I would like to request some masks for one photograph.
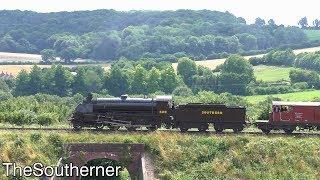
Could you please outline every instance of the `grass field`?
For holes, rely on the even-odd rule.
[[[314,90],[310,91],[298,92],[293,93],[281,94],[263,95],[246,96],[245,99],[252,103],[256,103],[265,100],[266,97],[269,96],[278,97],[282,99],[284,101],[310,101],[315,99],[316,98],[320,98],[320,90]]]
[[[262,81],[267,82],[284,81],[289,81],[289,74],[290,70],[295,69],[291,67],[284,67],[268,66],[260,65],[254,67],[254,72],[256,79]]]
[[[316,40],[320,40],[320,30],[304,30],[304,31],[307,35],[308,39],[312,41]]]

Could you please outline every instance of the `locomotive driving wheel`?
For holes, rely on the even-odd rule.
[[[179,128],[180,130],[180,131],[184,133],[188,131],[188,128],[187,127],[183,127],[183,126]]]
[[[104,125],[99,123],[100,124],[96,124],[95,127],[96,130],[102,130],[104,127]]]
[[[114,131],[118,130],[120,127],[121,126],[116,126],[109,124],[106,126],[110,129],[108,130]]]
[[[73,124],[73,129],[76,131],[80,131],[82,128],[83,127],[79,124]]]
[[[150,126],[146,128],[150,131],[154,131],[157,130],[157,126]]]

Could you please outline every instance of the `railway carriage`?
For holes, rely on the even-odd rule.
[[[292,102],[274,101],[272,104],[272,112],[269,113],[269,120],[260,120],[255,122],[255,125],[265,133],[268,134],[272,130],[277,130],[281,129],[285,131],[286,134],[291,134],[297,127],[301,129],[316,129],[320,130],[320,102]]]

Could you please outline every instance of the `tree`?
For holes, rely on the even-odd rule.
[[[77,73],[74,77],[72,84],[73,95],[74,94],[79,93],[83,95],[87,95],[89,92],[88,93],[86,83],[85,81],[86,77],[86,73],[84,68],[80,68],[75,72]]]
[[[146,88],[147,88],[146,76],[147,72],[146,71],[141,65],[137,65],[134,70],[133,76],[132,79],[131,87],[132,93],[139,94],[147,94]]]
[[[115,96],[119,96],[123,94],[127,94],[128,93],[129,85],[128,77],[126,76],[118,66],[113,66],[111,69],[110,74],[106,80],[105,85],[106,89],[110,92],[110,94]]]
[[[274,20],[273,19],[269,19],[268,21],[268,25],[271,27],[276,27],[277,26]]]
[[[149,93],[153,93],[157,91],[159,91],[160,87],[159,83],[160,83],[161,78],[160,73],[160,71],[154,67],[149,71],[147,79],[147,89]]]
[[[192,60],[188,58],[182,58],[179,62],[177,67],[177,71],[178,75],[181,75],[185,84],[190,87],[192,85],[193,81],[193,76],[197,74],[197,68],[196,63]]]
[[[109,36],[105,37],[98,42],[93,48],[93,51],[91,57],[101,60],[116,60],[117,57],[119,53],[119,49],[121,44],[121,41],[120,37],[113,35],[115,36]]]
[[[227,59],[222,66],[221,73],[219,77],[220,85],[220,92],[229,92],[234,94],[243,95],[246,93],[246,88],[249,83],[254,80],[255,80],[252,66],[247,60],[240,56],[234,55],[227,58]]]
[[[313,27],[317,29],[318,28],[320,27],[320,21],[317,19],[316,18],[313,22]]]
[[[241,43],[243,50],[247,51],[252,50],[256,50],[258,47],[257,42],[257,38],[254,36],[250,34],[244,33],[242,34],[238,34],[237,36],[239,40],[240,44]]]
[[[254,24],[259,27],[264,27],[265,25],[265,20],[259,17],[255,19],[255,23]]]
[[[54,75],[53,79],[54,87],[54,94],[61,96],[65,96],[69,94],[70,87],[71,81],[71,75],[69,71],[60,64],[56,67],[54,67]]]
[[[45,49],[40,52],[41,53],[41,57],[43,62],[51,62],[55,60],[56,58],[56,54],[54,50],[50,49]]]
[[[307,17],[304,17],[300,19],[298,23],[298,25],[302,26],[300,27],[304,29],[308,26],[308,22]]]
[[[172,92],[178,85],[178,80],[174,70],[171,66],[165,69],[161,72],[161,77],[160,86],[162,90],[166,93],[172,93]]]
[[[320,86],[320,80],[319,75],[315,72],[314,71],[300,70],[295,69],[290,71],[289,76],[292,83],[306,82],[309,86],[309,88],[317,87],[318,89]]]
[[[23,71],[20,71],[16,79],[16,86],[14,90],[14,94],[17,96],[29,95],[30,93],[30,86],[29,82],[30,78],[28,74],[25,70],[21,70]]]
[[[10,92],[9,86],[7,84],[1,77],[0,79],[0,92]]]
[[[67,63],[69,63],[73,61],[78,57],[78,53],[76,49],[72,47],[69,47],[63,50],[59,53],[61,59],[65,61]]]
[[[41,68],[35,65],[36,66],[33,66],[30,73],[29,74],[29,78],[30,78],[28,83],[29,83],[30,88],[28,89],[30,89],[30,93],[33,94],[39,93],[42,92],[44,87],[43,86],[43,79],[42,72]]]

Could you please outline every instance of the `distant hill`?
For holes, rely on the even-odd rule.
[[[267,23],[263,20],[258,18],[255,24],[248,25],[244,19],[227,12],[223,12],[204,10],[199,11],[189,10],[165,11],[135,11],[123,12],[112,10],[105,10],[49,13],[39,13],[28,11],[12,11],[2,10],[0,14],[0,51],[23,53],[39,53],[44,49],[51,49],[55,51],[55,55],[66,61],[71,61],[77,58],[87,58],[103,60],[116,60],[122,57],[135,60],[143,58],[150,58],[160,61],[176,61],[179,57],[188,56],[198,59],[210,59],[222,57],[232,53],[247,53],[254,54],[270,48],[287,47],[309,47],[307,35],[299,27],[286,27],[276,24],[272,19]]]

